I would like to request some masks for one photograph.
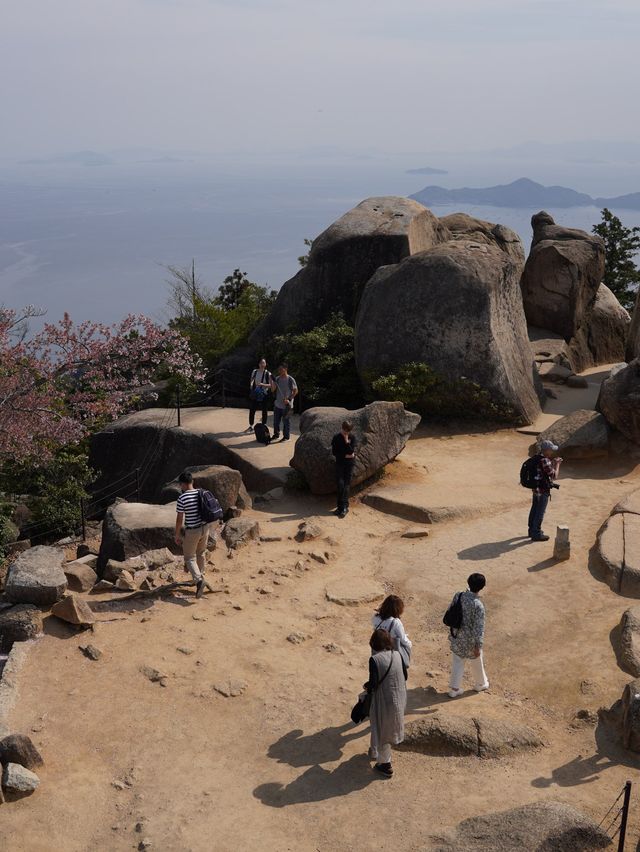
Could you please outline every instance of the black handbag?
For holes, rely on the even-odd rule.
[[[351,719],[354,724],[359,724],[369,717],[373,690],[361,694],[358,699],[351,712]],[[380,687],[389,673],[393,662],[393,650],[392,652],[391,659],[387,670],[382,678],[377,685],[376,689]]]

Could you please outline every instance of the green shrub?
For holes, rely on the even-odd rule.
[[[515,418],[514,412],[507,406],[495,402],[489,393],[479,385],[463,376],[456,380],[452,380],[439,375],[430,367],[424,363],[410,362],[398,368],[395,373],[386,374],[371,382],[371,386],[378,398],[391,401],[402,401],[406,408],[411,408],[421,414],[433,416],[452,416],[464,418],[480,418],[508,422],[513,422]]]
[[[279,335],[273,338],[265,347],[273,369],[282,361],[286,361],[303,394],[305,408],[315,405],[327,405],[354,408],[363,403],[363,393],[355,365],[354,344],[354,330],[338,312],[323,324],[303,333]]]

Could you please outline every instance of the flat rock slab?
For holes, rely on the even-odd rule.
[[[245,681],[237,679],[229,679],[217,683],[213,685],[214,691],[227,698],[237,697],[243,694],[249,686]]]
[[[418,524],[433,524],[452,520],[477,517],[492,512],[513,507],[513,502],[501,501],[494,501],[492,494],[484,493],[484,500],[468,498],[470,502],[464,502],[447,505],[432,502],[421,493],[425,489],[388,487],[383,486],[372,490],[362,497],[363,503],[381,512]]]
[[[508,721],[492,719],[478,716],[468,717],[437,713],[406,725],[404,742],[398,747],[403,749],[432,755],[451,756],[473,755],[483,758],[507,756],[517,752],[541,748],[545,744],[534,731],[526,726]]]
[[[579,409],[558,420],[539,435],[537,445],[544,440],[550,440],[559,446],[559,454],[566,459],[581,459],[607,456],[609,452],[609,445],[610,429],[603,415],[593,411]]]
[[[36,546],[20,554],[9,567],[5,587],[6,598],[15,603],[28,603],[40,606],[50,606],[62,597],[67,587],[67,581],[63,569],[63,552],[59,548],[44,546]]]
[[[621,500],[612,510],[612,514],[625,513],[636,514],[640,515],[640,489],[637,489]]]
[[[326,588],[326,600],[342,606],[356,606],[366,603],[376,602],[384,598],[384,589],[377,583],[371,580],[351,576],[337,580]]]
[[[611,839],[593,820],[568,805],[551,801],[531,804],[510,810],[470,818],[461,822],[449,836],[436,839],[433,848],[436,852],[526,852],[590,852],[611,847]]]
[[[72,593],[54,605],[51,611],[54,616],[73,625],[81,626],[94,624],[96,620],[92,610],[86,602]]]
[[[599,533],[596,548],[605,580],[612,590],[624,596],[640,598],[640,515],[627,512],[621,512],[611,515]]]
[[[413,539],[417,539],[424,538],[429,536],[429,530],[423,527],[411,527],[403,532],[401,536],[402,538]]]

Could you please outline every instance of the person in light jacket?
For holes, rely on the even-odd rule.
[[[371,732],[371,743],[368,756],[375,761],[374,769],[389,778],[394,774],[391,763],[391,746],[404,740],[404,717],[406,706],[406,671],[401,656],[393,647],[393,642],[388,632],[382,629],[376,629],[370,638],[371,655],[369,662],[369,680],[364,686],[371,696],[370,718]]]
[[[404,602],[398,595],[388,595],[374,614],[372,620],[372,625],[374,629],[382,628],[388,631],[394,644],[394,648],[401,654],[406,670],[410,665],[412,644],[407,635],[400,617],[404,611]]]
[[[448,697],[455,698],[463,694],[462,682],[466,660],[469,660],[475,691],[480,692],[489,689],[489,682],[484,668],[483,653],[485,618],[485,608],[478,595],[487,583],[483,574],[475,573],[468,577],[468,591],[461,592],[462,614],[462,623],[460,628],[450,630],[449,638],[452,654],[452,667]]]

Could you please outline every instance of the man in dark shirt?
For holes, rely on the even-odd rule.
[[[355,459],[356,447],[356,441],[352,433],[352,423],[346,420],[342,424],[341,431],[332,438],[332,452],[336,460],[337,506],[336,512],[339,518],[344,518],[349,510],[349,491]]]
[[[557,478],[562,458],[551,459],[559,447],[550,440],[544,440],[540,445],[538,468],[536,477],[537,485],[533,491],[531,508],[528,521],[528,534],[532,541],[549,541],[549,536],[542,531],[542,523],[550,497],[552,482]]]

